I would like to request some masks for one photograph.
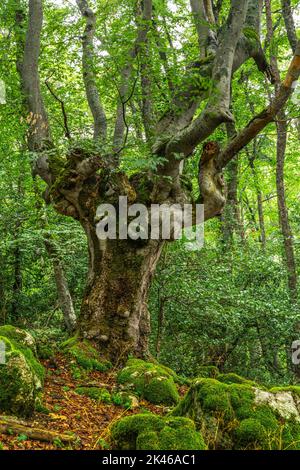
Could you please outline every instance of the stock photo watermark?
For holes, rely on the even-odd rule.
[[[5,342],[1,340],[0,343],[0,365],[4,365],[6,362],[6,346]]]
[[[128,200],[126,196],[120,196],[117,210],[114,205],[105,203],[100,205],[97,209],[95,221],[98,239],[104,241],[108,239],[113,240],[119,239],[122,240],[177,240],[182,239],[185,243],[186,248],[192,250],[198,250],[202,248],[204,244],[204,206],[201,204],[153,204],[149,207],[139,203],[128,205]]]
[[[293,365],[299,365],[300,363],[300,340],[296,340],[292,342],[292,347],[291,345],[292,353],[292,361]]]

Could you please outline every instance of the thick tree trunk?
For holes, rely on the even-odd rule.
[[[108,240],[100,242],[97,237],[93,227],[89,226],[87,231],[89,240],[90,262],[90,267],[88,283],[84,297],[79,322],[79,329],[81,337],[91,340],[98,344],[101,352],[106,357],[115,363],[123,360],[130,353],[140,357],[145,357],[149,356],[148,347],[148,342],[150,331],[150,320],[147,305],[148,292],[151,279],[160,256],[163,244],[158,241],[151,241],[143,246],[139,246],[130,240]]]

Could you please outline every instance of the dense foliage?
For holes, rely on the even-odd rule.
[[[205,247],[199,251],[189,253],[180,242],[166,245],[152,287],[149,303],[152,319],[152,354],[181,374],[194,377],[202,365],[216,365],[223,371],[235,372],[266,383],[285,383],[295,380],[290,360],[291,342],[298,337],[299,305],[290,299],[283,243],[276,198],[276,123],[272,123],[238,155],[237,205],[240,216],[239,227],[233,214],[209,222],[205,229]],[[0,204],[0,324],[11,323],[31,329],[53,329],[59,336],[64,328],[63,319],[57,297],[52,261],[45,247],[45,239],[50,233],[61,258],[77,314],[79,313],[87,269],[87,255],[85,238],[78,223],[55,212],[51,206],[45,206],[42,197],[46,185],[31,173],[32,153],[27,150],[25,139],[27,124],[15,61],[18,54],[18,30],[15,25],[16,0],[5,0],[0,5],[0,79],[6,90],[6,103],[0,105]],[[42,92],[48,109],[55,145],[62,152],[79,144],[88,149],[92,132],[90,112],[85,98],[81,70],[81,38],[83,21],[74,1],[47,1],[45,5],[40,66]],[[199,56],[196,32],[187,0],[155,0],[154,22],[149,33],[149,53],[147,66],[150,71],[155,114],[163,114],[167,109],[170,91],[181,83],[181,71],[188,68]],[[135,24],[132,13],[136,7],[135,0],[108,1],[98,0],[90,2],[97,15],[95,46],[97,61],[94,70],[110,124],[113,119],[120,85],[120,74],[135,36]],[[142,91],[138,78],[143,64],[133,59],[133,72],[129,84],[133,91],[127,111],[128,137],[122,155],[122,166],[129,176],[140,170],[154,170],[161,162],[159,158],[154,159],[145,140],[140,110]],[[287,105],[288,141],[285,162],[286,203],[288,207],[296,261],[299,266],[299,134],[299,91]],[[264,108],[274,90],[251,59],[243,65],[234,76],[232,106],[238,127],[243,128],[252,116]],[[272,2],[273,38],[268,43],[265,16],[262,21],[261,41],[267,57],[276,55],[283,78],[292,55],[280,3],[276,0]],[[184,176],[192,185],[196,197],[198,191],[196,171],[200,154],[198,148],[185,166]],[[228,138],[224,124],[212,136],[222,145]],[[259,196],[264,217],[265,242],[263,244],[258,209]],[[299,23],[299,1],[293,0],[291,4],[296,28]],[[224,1],[219,12],[219,23],[227,16],[230,1]],[[208,86],[208,78],[201,77],[203,87]],[[229,168],[225,176],[230,183],[231,174]],[[67,119],[62,115],[62,103]]]

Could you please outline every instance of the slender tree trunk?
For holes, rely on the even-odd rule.
[[[13,295],[11,307],[12,318],[16,321],[20,320],[19,319],[19,297],[22,290],[23,279],[22,278],[22,267],[21,252],[19,238],[20,233],[22,225],[22,218],[20,212],[20,206],[17,213],[16,218],[14,236],[14,248],[13,252],[14,260],[14,279],[12,289]],[[21,173],[18,178],[18,205],[21,204],[21,201],[24,196],[24,191],[22,183],[23,177]]]
[[[88,236],[90,260],[88,283],[84,296],[79,321],[79,329],[81,337],[92,340],[98,345],[101,352],[115,363],[126,359],[128,353],[132,353],[139,357],[145,357],[149,356],[148,347],[148,342],[150,331],[150,320],[147,305],[148,291],[150,286],[150,282],[161,253],[163,243],[158,241],[150,241],[142,247],[129,240],[114,240],[98,241],[94,226],[90,225],[85,227]]]
[[[278,116],[277,129],[277,155],[276,178],[278,209],[280,226],[283,238],[283,242],[288,276],[288,284],[291,300],[294,301],[297,299],[297,275],[292,232],[289,221],[288,210],[286,204],[284,177],[284,170],[285,154],[287,139],[287,125],[284,111]]]
[[[288,210],[286,203],[284,177],[284,167],[288,127],[284,108],[282,108],[278,114],[276,123],[277,129],[277,153],[276,176],[276,181],[278,208],[279,220],[283,241],[288,277],[288,284],[290,296],[292,302],[296,301],[297,297],[297,276],[293,240],[293,236],[289,222]],[[273,28],[271,8],[271,4],[270,0],[265,0],[266,8],[266,14],[268,38],[270,42],[273,38]],[[271,64],[273,68],[276,81],[275,85],[278,90],[280,86],[280,75],[276,56],[271,54]],[[285,19],[287,19],[286,15],[289,8],[289,2],[283,2],[283,7],[285,10]],[[292,22],[292,16],[288,21]]]
[[[233,240],[234,233],[236,233],[240,238],[243,241],[245,237],[244,230],[241,219],[241,216],[238,198],[238,161],[236,157],[227,165],[227,174],[228,178],[227,185],[227,200],[224,211],[222,216],[223,222],[223,232],[224,240],[226,243]]]
[[[0,251],[0,262],[1,268],[3,265],[3,269],[0,270],[0,323],[5,325],[6,321],[6,300],[5,279],[4,262],[4,258],[1,252]]]
[[[260,241],[264,250],[266,243],[265,224],[264,220],[263,203],[263,195],[259,185],[258,176],[255,166],[255,160],[257,156],[257,143],[255,138],[253,145],[253,152],[252,156],[248,150],[247,152],[249,164],[252,172],[256,192],[257,200],[257,206],[259,219]]]
[[[165,301],[166,301],[165,297],[163,297],[159,299],[159,307],[157,323],[157,329],[156,342],[155,349],[156,353],[156,357],[158,360],[160,353],[161,349],[161,345],[163,336],[163,332],[165,320],[165,311],[164,313]]]
[[[257,202],[259,219],[260,235],[260,241],[263,249],[265,249],[266,245],[266,239],[265,226],[264,217],[263,206],[262,193],[260,189],[258,189],[257,194]]]
[[[64,318],[64,322],[69,332],[75,331],[76,325],[76,315],[74,309],[72,298],[69,289],[68,284],[63,267],[61,259],[58,252],[57,248],[52,240],[49,237],[44,239],[45,246],[50,259],[51,259],[53,266],[55,280],[57,289],[59,305],[63,313]]]

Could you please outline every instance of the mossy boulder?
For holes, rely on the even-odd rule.
[[[144,398],[152,403],[157,404],[173,405],[178,403],[179,399],[179,394],[175,383],[182,380],[170,369],[164,366],[143,361],[139,359],[129,359],[125,368],[121,370],[117,377],[118,383],[124,385],[126,388],[134,390],[140,397]]]
[[[171,413],[172,416],[183,416],[193,419],[197,427],[201,432],[209,448],[214,449],[262,449],[266,450],[289,449],[300,449],[300,392],[293,387],[287,390],[268,391],[247,380],[237,382],[225,383],[215,379],[207,378],[200,378],[195,381],[184,398]],[[230,375],[229,379],[237,379]]]
[[[0,373],[0,410],[7,413],[26,417],[31,415],[34,410],[36,402],[41,392],[44,378],[44,368],[39,362],[36,357],[36,347],[34,339],[28,332],[14,327],[10,325],[0,326],[0,342],[1,350]]]
[[[200,432],[196,431],[194,422],[186,418],[162,417],[152,414],[139,414],[126,417],[114,423],[111,429],[111,440],[113,448],[119,450],[202,450],[206,448],[203,438]]]
[[[105,372],[111,368],[112,364],[108,361],[101,359],[100,354],[97,349],[93,347],[91,343],[85,340],[79,340],[78,336],[75,336],[62,343],[61,348],[62,351],[74,359],[80,367],[89,371],[96,370],[101,372]]]
[[[36,355],[37,351],[36,344],[36,342],[33,336],[28,332],[27,331],[11,325],[2,325],[4,326],[0,326],[0,335],[5,337],[10,340],[14,341],[20,345],[22,347],[31,349],[34,354]]]
[[[216,377],[218,381],[228,384],[244,384],[252,386],[259,386],[259,385],[255,383],[255,382],[244,378],[234,373],[228,373],[226,374],[218,374]]]

